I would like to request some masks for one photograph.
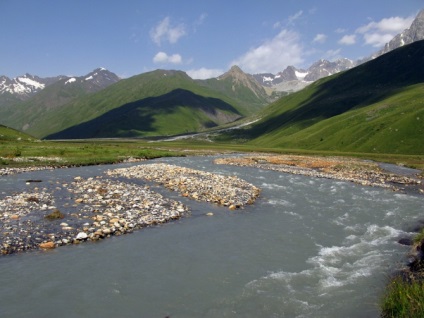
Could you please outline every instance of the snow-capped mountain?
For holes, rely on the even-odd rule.
[[[12,95],[17,95],[18,99],[23,100],[27,99],[37,93],[43,89],[47,86],[52,84],[60,80],[66,76],[61,76],[46,78],[42,78],[28,74],[11,79],[5,76],[0,76],[0,94],[8,93]]]
[[[384,48],[371,56],[357,61],[354,61],[344,58],[331,62],[327,60],[320,60],[314,63],[306,70],[298,69],[292,66],[288,66],[283,72],[280,72],[275,75],[270,73],[257,74],[253,75],[258,82],[264,86],[271,87],[278,91],[293,92],[301,89],[313,82],[321,78],[335,74],[339,72],[347,70],[384,54],[390,51],[400,47],[420,40],[424,40],[424,10],[421,10],[416,17],[409,28],[394,37],[391,41],[386,44]]]
[[[121,79],[117,75],[111,72],[104,68],[98,68],[84,76],[78,77],[71,77],[67,79],[64,83],[64,85],[70,86],[74,84],[82,84],[87,92],[95,92],[100,90],[106,87],[119,81]]]
[[[307,71],[295,68],[294,66],[289,66],[284,70],[276,74],[276,75],[269,73],[255,74],[253,75],[256,80],[264,86],[272,87],[281,83],[291,81],[303,80],[307,73]]]
[[[383,49],[372,55],[371,59],[375,58],[395,49],[408,44],[424,39],[424,10],[421,10],[416,17],[409,28],[404,30],[403,32],[395,36],[390,42],[386,43]]]
[[[275,75],[270,73],[257,74],[253,75],[256,80],[264,86],[275,88],[278,91],[296,91],[319,79],[351,68],[356,65],[354,61],[344,58],[332,62],[322,59],[314,63],[306,70],[302,69],[298,69],[293,66],[288,66],[284,71],[280,72]]]
[[[102,89],[116,82],[120,79],[117,75],[103,68],[98,68],[84,76],[78,77],[61,76],[45,78],[42,78],[28,74],[11,79],[5,76],[0,76],[0,95],[4,95],[8,94],[15,97],[19,100],[26,100],[42,90],[46,87],[63,80],[65,86],[74,83],[84,84],[85,89],[89,92],[94,92]]]
[[[342,58],[332,62],[322,59],[318,61],[313,64],[308,68],[307,73],[304,77],[303,80],[311,82],[317,80],[321,78],[335,74],[342,71],[347,70],[355,66],[356,64],[355,62],[346,58]]]

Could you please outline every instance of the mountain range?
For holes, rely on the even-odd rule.
[[[271,87],[278,91],[287,92],[292,92],[300,90],[318,79],[328,76],[350,69],[359,65],[405,45],[424,39],[424,10],[421,10],[416,17],[409,28],[397,35],[389,42],[385,44],[384,48],[368,57],[354,61],[346,58],[342,58],[331,62],[327,60],[320,60],[314,63],[307,69],[298,69],[293,66],[289,66],[284,70],[276,74],[265,73],[253,75],[258,82],[265,86]]]
[[[8,108],[0,108],[0,115],[6,125],[23,131],[37,137],[60,138],[84,138],[122,136],[129,137],[176,134],[197,131],[231,122],[254,113],[269,103],[269,97],[263,88],[250,76],[242,72],[238,67],[234,67],[218,79],[202,80],[193,80],[185,72],[170,70],[158,70],[123,79],[102,90],[92,93],[79,89],[73,94],[69,94],[70,87],[77,88],[78,81],[63,80],[47,87],[31,99]],[[77,131],[84,126],[84,134]],[[108,130],[99,128],[99,123]],[[117,124],[127,122],[132,124]],[[91,123],[95,123],[88,129]]]
[[[241,120],[250,116],[261,119],[250,129],[242,132],[243,139],[279,147],[283,146],[351,150],[356,148],[348,137],[344,138],[342,146],[323,135],[318,142],[310,136],[320,135],[313,130],[319,126],[326,131],[328,127],[321,127],[325,123],[330,127],[336,127],[332,120],[391,98],[405,99],[403,104],[410,105],[407,96],[421,98],[415,86],[423,79],[414,72],[422,70],[422,49],[424,34],[424,13],[423,9],[409,28],[396,37],[380,52],[365,60],[354,62],[344,58],[333,62],[320,60],[306,69],[300,69],[290,66],[276,75],[270,74],[246,74],[236,65],[220,77],[203,80],[193,80],[185,72],[174,70],[156,70],[124,79],[103,68],[99,68],[84,76],[77,77],[63,76],[44,79],[27,74],[14,79],[0,77],[0,124],[15,128],[39,138],[56,139],[118,137],[140,137],[165,136],[197,132]],[[379,105],[378,110],[368,110],[372,114],[381,114],[396,108]],[[370,124],[371,115],[361,121]],[[412,149],[400,145],[399,149],[408,151]],[[403,118],[402,113],[394,112],[398,118]],[[392,82],[386,82],[384,76],[392,78]],[[293,94],[281,98],[288,90]],[[407,56],[414,56],[415,61],[406,59]],[[350,136],[357,136],[356,132],[350,131]],[[396,151],[387,146],[385,151]],[[408,76],[416,82],[406,81]],[[416,136],[418,129],[410,134]],[[378,147],[364,148],[368,151]],[[415,127],[409,118],[408,123]],[[384,130],[381,125],[377,131]],[[236,140],[241,140],[236,136],[232,136]],[[272,141],[271,136],[278,136]]]
[[[227,140],[243,140],[257,146],[274,148],[306,149],[407,154],[424,154],[424,71],[424,39],[398,48],[349,70],[319,80],[300,91],[281,98],[264,109],[258,116],[260,120],[248,127],[238,130],[234,130],[227,136]]]
[[[399,47],[424,39],[424,10],[421,10],[416,17],[409,28],[397,35],[380,50],[368,57],[354,61],[346,58],[342,58],[334,61],[330,61],[322,59],[315,62],[308,69],[299,69],[293,66],[289,66],[276,74],[268,73],[252,74],[253,78],[261,85],[265,87],[271,87],[277,91],[288,92],[296,91],[321,78],[335,74],[352,68],[377,57]],[[59,81],[65,79],[67,83],[71,83],[75,81],[86,82],[87,86],[93,85],[87,91],[92,92],[105,88],[109,85],[118,81],[119,77],[115,74],[103,68],[99,68],[84,76],[78,77],[61,76],[42,78],[28,74],[11,79],[5,76],[0,76],[0,103],[5,103],[13,97],[13,101],[17,100],[26,100],[42,90],[46,87]]]

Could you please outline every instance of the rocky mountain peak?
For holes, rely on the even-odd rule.
[[[395,49],[408,44],[424,39],[424,9],[419,12],[409,28],[405,30],[401,33],[397,35],[389,42],[385,45],[383,49],[374,54],[371,58],[375,58]]]
[[[97,68],[91,72],[86,75],[83,80],[89,82],[93,85],[98,86],[96,87],[103,88],[108,86],[111,84],[115,83],[121,79],[115,74],[111,72],[104,68]]]
[[[235,65],[230,68],[231,69],[216,79],[221,80],[231,80],[232,82],[233,90],[236,90],[236,87],[243,86],[248,88],[258,97],[262,95],[266,94],[262,85],[256,81],[253,76],[242,71],[238,66]]]
[[[217,78],[221,80],[230,77],[240,79],[247,76],[247,74],[242,71],[237,65],[233,65],[230,69],[230,70]]]
[[[118,76],[104,68],[98,68],[84,76],[80,77],[59,76],[42,78],[28,73],[11,79],[6,76],[0,76],[0,95],[8,94],[14,96],[20,100],[26,100],[33,96],[45,88],[62,80],[64,85],[68,85],[74,83],[82,83],[86,90],[90,92],[94,92],[106,87],[120,80]]]

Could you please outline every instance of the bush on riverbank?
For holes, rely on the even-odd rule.
[[[409,269],[406,270],[400,275],[395,276],[390,282],[383,298],[381,306],[382,312],[381,316],[384,318],[397,317],[403,318],[424,317],[424,256],[423,252],[424,248],[424,229],[422,229],[413,239],[412,251],[414,259],[409,265]]]
[[[382,318],[398,317],[401,318],[424,317],[424,280],[416,278],[406,279],[401,276],[397,276],[392,280],[388,286],[388,289],[384,297],[382,307]]]

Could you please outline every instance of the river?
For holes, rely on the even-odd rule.
[[[409,247],[398,244],[396,240],[407,235],[416,222],[421,220],[424,207],[424,197],[392,192],[384,189],[360,186],[351,183],[286,174],[252,168],[217,165],[212,164],[213,157],[185,157],[153,160],[226,175],[235,175],[263,189],[256,203],[241,210],[233,211],[205,203],[194,202],[159,187],[151,187],[169,197],[180,200],[192,208],[191,216],[169,223],[98,242],[62,247],[47,251],[36,251],[0,257],[0,317],[189,317],[379,317],[379,301],[391,272],[404,263]],[[0,197],[40,184],[25,185],[26,179],[42,179],[43,187],[54,187],[56,181],[64,182],[76,176],[88,177],[100,174],[111,166],[95,166],[28,173],[0,178]]]

